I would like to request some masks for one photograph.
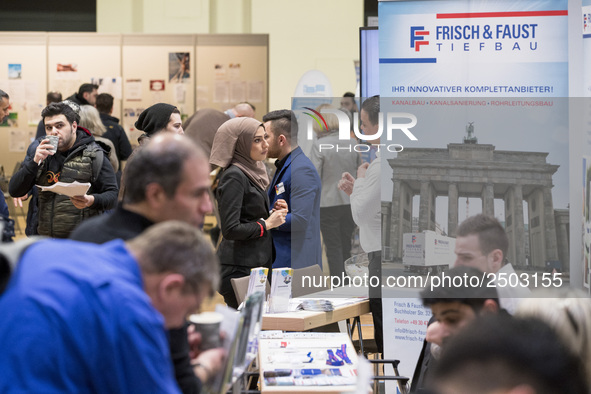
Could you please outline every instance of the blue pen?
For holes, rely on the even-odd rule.
[[[322,370],[320,369],[301,369],[299,373],[303,376],[318,375],[322,374]]]

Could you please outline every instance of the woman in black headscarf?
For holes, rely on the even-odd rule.
[[[262,124],[257,120],[250,118],[235,118],[226,122],[218,129],[213,142],[210,160],[210,164],[221,167],[223,171],[216,192],[219,213],[223,238],[218,250],[221,266],[221,284],[220,293],[228,305],[237,309],[238,305],[229,279],[249,276],[251,268],[260,267],[271,268],[274,257],[273,243],[269,230],[284,224],[287,209],[275,210],[269,215],[269,200],[266,191],[269,181],[263,161],[266,157],[268,149],[267,134]]]
[[[181,114],[177,107],[166,103],[158,103],[149,107],[142,112],[135,123],[135,127],[144,133],[138,137],[138,142],[140,146],[145,145],[153,135],[159,132],[170,132],[178,134],[185,134],[182,127]],[[123,200],[127,175],[124,168],[120,181],[119,196],[119,201]],[[128,163],[134,158],[135,150],[128,159]]]
[[[177,107],[166,103],[158,103],[149,107],[142,112],[135,123],[135,127],[139,130],[145,132],[137,139],[141,146],[143,144],[153,135],[158,132],[171,132],[179,134],[184,134],[180,112]]]

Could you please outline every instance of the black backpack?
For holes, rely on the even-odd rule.
[[[5,242],[11,242],[13,237],[15,236],[14,227],[15,223],[14,220],[5,217],[0,214],[0,243]]]

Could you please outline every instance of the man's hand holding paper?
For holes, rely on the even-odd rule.
[[[86,207],[90,207],[94,202],[94,196],[90,195],[79,195],[81,196],[76,196],[70,197],[70,199],[74,206],[79,209],[82,209]]]

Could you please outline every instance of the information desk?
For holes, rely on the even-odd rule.
[[[287,333],[266,335],[262,332],[259,344],[259,361],[262,393],[278,393],[303,392],[326,393],[357,392],[358,372],[358,358],[347,333]],[[328,360],[335,365],[326,365]],[[344,348],[345,352],[340,351]]]

